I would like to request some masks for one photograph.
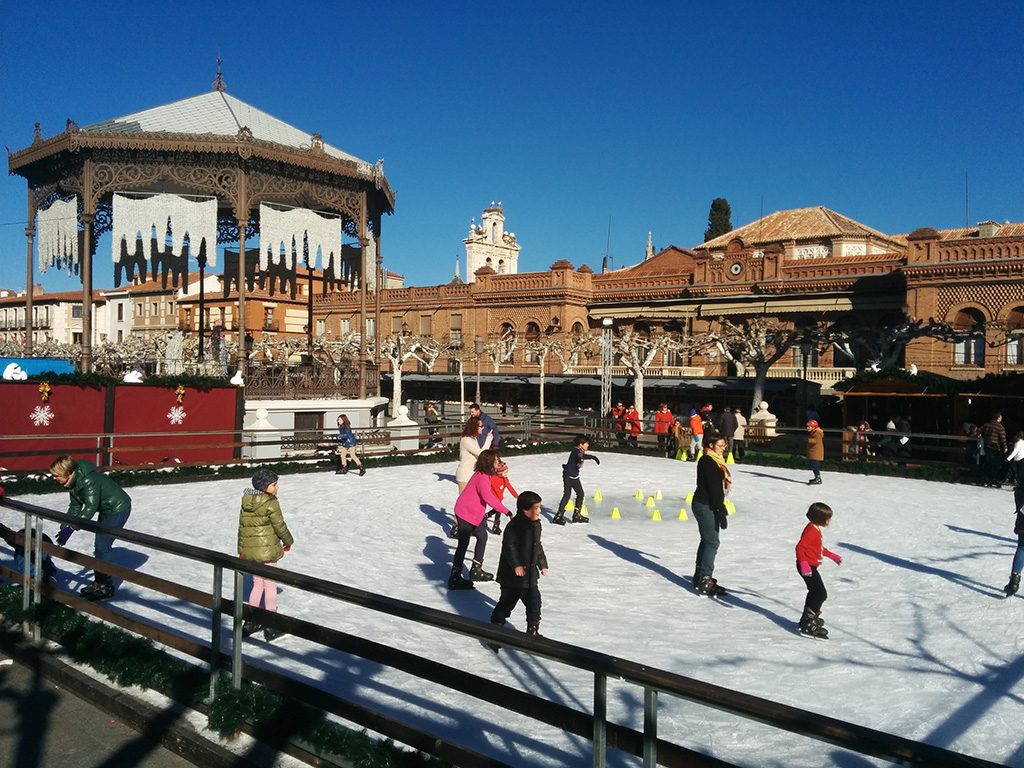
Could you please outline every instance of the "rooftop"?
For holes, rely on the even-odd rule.
[[[902,250],[905,246],[905,240],[901,242],[895,238],[822,206],[785,210],[776,212],[694,247],[697,252],[723,248],[738,237],[746,246],[765,245],[775,243],[847,236],[874,239]]]

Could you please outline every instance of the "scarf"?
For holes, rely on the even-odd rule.
[[[708,450],[704,455],[709,457],[717,463],[723,474],[723,479],[724,487],[728,490],[731,486],[731,474],[728,468],[723,457],[716,453]]]

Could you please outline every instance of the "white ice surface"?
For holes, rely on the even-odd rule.
[[[990,489],[900,479],[825,473],[823,487],[806,487],[807,472],[742,465],[733,466],[735,514],[724,532],[715,575],[731,594],[721,602],[696,596],[689,585],[698,538],[695,522],[677,520],[685,496],[693,487],[694,463],[607,453],[599,467],[587,462],[583,474],[592,524],[558,527],[546,523],[561,493],[560,454],[508,457],[515,488],[537,490],[545,500],[544,543],[552,570],[541,583],[544,604],[541,634],[722,686],[1008,765],[1024,765],[1022,601],[1002,596],[1016,542],[1012,529],[1012,493]],[[456,494],[453,462],[369,469],[365,477],[327,473],[281,477],[279,498],[296,543],[280,566],[487,622],[500,587],[488,582],[473,592],[448,592],[445,586],[454,543],[444,533]],[[294,637],[245,645],[252,659],[373,706],[516,766],[590,766],[590,742],[364,660],[325,650]],[[282,587],[278,600],[282,612],[387,643],[584,710],[592,706],[592,677],[581,671],[506,649],[496,656],[474,641]],[[711,709],[661,696],[659,736],[743,766],[859,766],[886,764]],[[135,505],[129,528],[233,554],[240,496],[248,482],[241,479],[129,488]],[[830,594],[823,611],[832,639],[813,642],[794,632],[806,592],[795,570],[793,551],[809,502],[823,500],[836,510],[824,543],[845,557],[841,568],[826,560],[821,569]],[[111,604],[126,612],[153,617],[205,641],[210,637],[203,611],[125,583]],[[114,556],[124,564],[205,590],[213,583],[210,567],[136,547],[118,546]],[[609,718],[640,728],[644,695],[636,686],[609,682]],[[638,488],[650,496],[661,490],[660,523],[632,496]],[[26,499],[60,510],[67,501],[57,493]],[[501,538],[491,537],[485,566],[496,569]],[[89,553],[92,536],[80,531],[69,546]],[[610,765],[639,765],[639,760],[612,753]],[[63,579],[75,588],[86,575],[75,570]],[[520,630],[526,625],[521,605],[511,619]],[[611,507],[618,506],[623,519],[611,520]]]

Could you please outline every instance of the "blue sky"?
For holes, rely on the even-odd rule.
[[[649,230],[657,247],[701,243],[712,198],[728,198],[736,227],[779,209],[824,205],[888,233],[963,226],[966,218],[1024,221],[1024,2],[591,2],[490,4],[476,3],[200,3],[25,3],[8,13],[0,30],[0,143],[17,150],[31,143],[33,122],[40,121],[46,137],[61,130],[68,116],[83,125],[209,91],[219,50],[229,93],[368,161],[381,158],[397,197],[396,212],[382,226],[385,267],[406,275],[408,285],[430,285],[450,280],[470,219],[498,200],[521,244],[520,271],[542,270],[561,257],[599,269],[611,227],[609,252],[616,267],[641,260]],[[6,175],[0,181],[0,287],[21,288],[25,285],[25,181]],[[100,242],[96,287],[112,286],[109,235]],[[40,280],[47,290],[69,290],[73,281],[52,271]],[[970,177],[970,208],[965,213],[965,173]]]

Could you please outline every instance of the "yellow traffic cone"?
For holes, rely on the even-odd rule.
[[[603,498],[602,494],[600,490],[596,491],[593,497],[595,502],[601,502]]]
[[[684,521],[688,520],[688,517],[685,508],[680,508],[678,518],[680,521]]]
[[[732,452],[728,452],[726,460],[726,464],[734,464],[736,463],[733,457],[733,456]]]
[[[618,507],[613,507],[613,509],[611,515],[611,519],[621,519],[621,516]]]
[[[657,500],[662,500],[663,498],[662,492],[658,489],[653,497]]]
[[[680,451],[678,457],[679,461],[685,462],[689,462],[689,456],[687,451]]]
[[[646,502],[646,506],[649,508],[653,508],[655,505],[655,501],[654,497],[648,497]]]
[[[643,493],[641,489],[637,489],[634,495],[634,498],[639,500],[643,498]]]
[[[652,515],[651,520],[654,521],[661,521],[661,517],[660,512],[657,508],[655,508]]]
[[[686,495],[685,500],[687,505],[692,507],[693,492],[690,492]]]
[[[566,503],[565,510],[565,511],[572,512],[575,508],[574,503],[571,499]]]

